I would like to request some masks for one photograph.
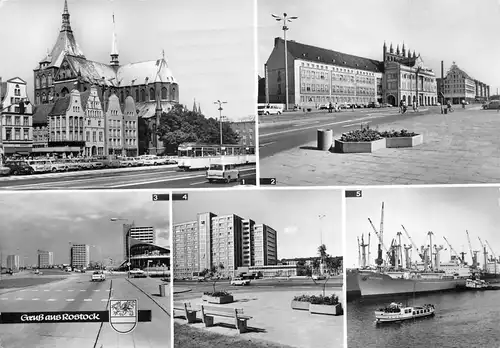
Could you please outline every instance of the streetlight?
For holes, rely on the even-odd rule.
[[[213,103],[219,105],[218,111],[219,109],[220,117],[219,119],[220,123],[220,142],[221,148],[223,144],[222,127],[222,113],[223,107],[222,109],[222,104],[227,104],[227,102],[218,100]],[[221,150],[222,152],[222,149]]]
[[[276,21],[283,21],[283,25],[282,29],[284,33],[284,44],[285,66],[285,99],[286,97],[285,111],[288,111],[289,96],[288,93],[288,70],[287,49],[287,44],[286,33],[289,29],[287,25],[287,22],[292,22],[292,20],[295,20],[299,18],[297,17],[288,17],[286,12],[285,14],[284,12],[283,17],[282,17],[272,14],[272,17],[276,19]]]
[[[131,258],[130,247],[130,239],[131,225],[128,225],[127,234],[126,233],[127,243],[127,252],[128,260],[127,264],[128,268],[128,273],[127,277],[130,277]],[[119,218],[112,218],[109,220],[113,222],[120,221],[129,221],[129,219]]]

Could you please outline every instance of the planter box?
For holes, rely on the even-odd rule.
[[[412,137],[396,137],[386,138],[386,147],[389,148],[393,148],[412,147],[420,145],[423,143],[423,136],[424,135],[420,134]]]
[[[308,311],[309,310],[310,304],[309,302],[299,301],[292,300],[291,305],[292,309],[299,310],[304,310]]]
[[[370,142],[343,142],[339,140],[335,140],[335,151],[343,153],[370,153],[386,147],[386,138],[381,139]]]
[[[333,315],[337,316],[342,314],[342,308],[341,304],[333,305],[326,305],[310,304],[309,309],[310,313],[313,314]]]
[[[203,301],[207,301],[208,303],[221,304],[231,303],[234,302],[234,299],[232,295],[224,296],[220,297],[216,297],[207,295],[203,295],[202,298]]]

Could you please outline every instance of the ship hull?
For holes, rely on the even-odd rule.
[[[359,287],[360,296],[364,298],[371,297],[379,297],[397,295],[414,294],[449,291],[457,290],[465,287],[466,279],[396,279],[384,274],[376,272],[371,272],[357,271],[351,275],[351,281],[354,281],[354,275],[357,279],[357,287]],[[347,281],[349,284],[349,276]]]
[[[484,273],[480,275],[480,279],[485,280],[489,280],[493,279],[500,280],[500,273],[495,274],[493,273]]]

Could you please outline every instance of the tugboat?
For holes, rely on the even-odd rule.
[[[406,320],[419,318],[433,316],[435,313],[435,309],[434,305],[430,304],[426,304],[422,306],[405,306],[401,303],[397,303],[393,302],[388,306],[384,308],[379,309],[375,311],[375,315],[377,323],[394,322],[398,322]]]

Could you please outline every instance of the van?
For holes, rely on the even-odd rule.
[[[212,163],[207,171],[206,176],[207,179],[210,183],[218,181],[223,181],[227,183],[234,181],[238,181],[240,178],[239,170],[232,164]]]
[[[279,115],[283,113],[283,106],[281,105],[274,105],[270,104],[268,105],[259,105],[258,108],[258,115]]]

